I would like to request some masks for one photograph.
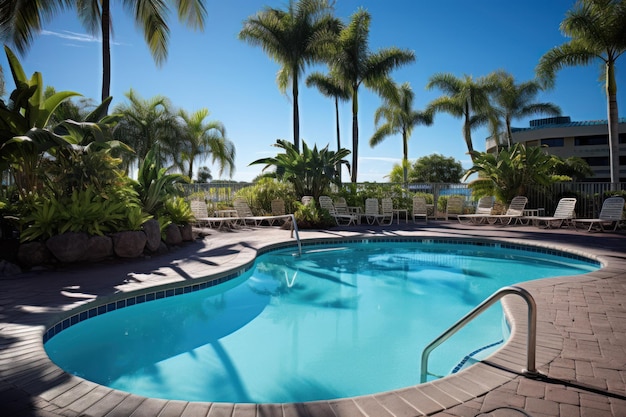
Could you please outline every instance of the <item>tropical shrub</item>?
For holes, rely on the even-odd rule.
[[[340,185],[339,176],[339,170],[343,164],[350,166],[344,158],[350,154],[349,150],[342,148],[336,152],[329,150],[327,146],[318,150],[316,144],[312,149],[302,140],[302,154],[292,143],[279,139],[273,146],[283,149],[285,153],[279,153],[276,157],[264,158],[254,161],[249,165],[260,164],[265,164],[264,170],[272,166],[275,168],[273,176],[278,179],[292,183],[297,199],[309,194],[317,200],[319,196],[330,193],[330,184]]]
[[[559,159],[546,153],[542,147],[534,146],[526,146],[518,142],[509,148],[502,149],[496,154],[472,151],[473,166],[465,173],[465,179],[473,174],[478,174],[479,178],[471,182],[469,186],[475,199],[485,196],[495,196],[497,200],[503,203],[508,203],[514,197],[518,195],[526,195],[527,187],[545,188],[556,180],[553,175],[556,166],[560,163]]]
[[[285,203],[286,212],[291,213],[295,212],[295,203],[298,199],[294,192],[293,187],[290,183],[278,181],[274,178],[262,177],[256,183],[251,186],[242,188],[235,193],[235,198],[244,198],[249,204],[254,213],[261,215],[271,213],[271,201],[278,198],[282,199]]]
[[[161,167],[159,162],[156,156],[158,152],[157,148],[152,148],[147,154],[139,168],[137,181],[135,184],[140,199],[143,206],[143,210],[153,215],[159,212],[168,198],[173,195],[177,196],[182,194],[182,190],[176,187],[177,184],[190,182],[189,178],[180,174],[168,174],[169,168]]]
[[[294,215],[299,228],[302,229],[318,229],[316,228],[324,229],[330,227],[336,223],[328,211],[319,207],[316,201],[312,201],[306,205],[299,202],[295,203],[296,208]]]
[[[159,220],[163,217],[168,218],[170,222],[179,225],[189,224],[194,218],[189,202],[182,197],[178,196],[174,196],[164,201],[163,209],[158,215]]]

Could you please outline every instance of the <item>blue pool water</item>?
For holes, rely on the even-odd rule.
[[[235,279],[204,290],[157,300],[109,312],[78,323],[60,332],[46,342],[45,347],[51,359],[66,371],[103,385],[144,396],[180,400],[226,402],[295,402],[356,396],[401,388],[419,383],[421,351],[429,342],[499,288],[518,282],[547,277],[579,274],[598,269],[598,264],[576,259],[487,245],[398,242],[306,246],[302,256],[293,256],[294,248],[272,251],[259,257],[252,269]],[[429,364],[430,371],[443,376],[462,363],[468,354],[503,340],[502,310],[498,306],[489,310],[432,353]]]

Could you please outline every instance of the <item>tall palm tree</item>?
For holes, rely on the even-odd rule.
[[[307,87],[316,87],[324,96],[334,98],[336,121],[336,128],[337,150],[341,149],[339,109],[339,100],[346,101],[350,98],[349,90],[338,80],[329,75],[326,75],[319,72],[314,72],[307,77],[306,83]],[[338,167],[339,182],[341,183],[341,169]]]
[[[408,178],[408,141],[412,133],[413,128],[417,125],[431,125],[433,120],[433,116],[431,112],[425,112],[413,110],[414,94],[409,83],[405,83],[400,86],[397,86],[384,96],[383,95],[384,103],[376,110],[375,117],[375,122],[377,129],[370,139],[370,147],[376,146],[389,136],[395,135],[399,133],[402,135],[403,147],[403,159],[402,163],[403,171],[403,182],[407,184]],[[385,124],[379,125],[380,119],[385,119]]]
[[[235,148],[233,143],[226,138],[226,133],[225,128],[221,122],[217,121],[204,122],[209,114],[208,109],[203,108],[190,114],[184,110],[180,109],[178,114],[183,122],[183,130],[184,134],[180,139],[183,150],[180,154],[180,160],[178,165],[182,172],[187,172],[188,177],[192,178],[194,161],[198,158],[205,160],[211,155],[213,164],[217,162],[220,168],[220,176],[225,170],[232,175],[235,165]]]
[[[587,65],[599,59],[604,65],[609,134],[609,146],[611,181],[614,188],[620,180],[619,171],[618,109],[617,98],[617,84],[615,74],[615,62],[626,50],[625,24],[626,20],[626,0],[578,0],[573,9],[569,10],[560,26],[561,32],[571,40],[546,52],[541,58],[536,68],[536,75],[549,85],[553,85],[557,71],[564,67],[571,66]]]
[[[463,78],[459,78],[449,73],[437,73],[431,77],[426,87],[428,89],[438,88],[446,94],[432,101],[428,107],[428,111],[437,112],[444,112],[456,117],[463,118],[463,136],[470,156],[474,150],[471,135],[472,129],[485,124],[490,120],[491,112],[489,101],[489,94],[494,88],[484,76],[476,80],[465,74]]]
[[[489,76],[495,86],[492,97],[495,113],[498,118],[504,120],[505,128],[505,137],[509,148],[512,144],[512,138],[511,123],[513,119],[517,119],[537,114],[545,114],[558,116],[562,113],[560,107],[552,103],[539,103],[533,102],[536,96],[543,88],[539,81],[533,80],[516,84],[514,77],[510,74],[503,71],[497,71]]]
[[[87,30],[92,34],[102,36],[102,62],[103,66],[102,97],[103,103],[110,94],[111,62],[110,57],[111,19],[110,12],[110,0],[56,0],[40,1],[2,0],[0,4],[0,37],[11,42],[22,55],[27,51],[36,34],[41,32],[43,23],[53,17],[59,12],[76,6],[79,18]],[[206,12],[203,0],[155,0],[135,1],[123,0],[122,4],[135,19],[137,26],[141,28],[146,42],[157,65],[163,64],[167,57],[169,30],[166,19],[173,4],[180,21],[194,28],[203,29]]]
[[[156,96],[150,99],[144,99],[131,89],[125,95],[129,102],[117,105],[114,109],[114,113],[121,115],[120,121],[114,130],[114,137],[130,146],[136,152],[131,155],[123,155],[125,168],[129,169],[144,160],[149,151],[153,148],[157,149],[155,157],[162,166],[172,158],[172,154],[178,153],[172,147],[172,138],[178,138],[181,134],[180,125],[168,99],[162,96]]]
[[[298,96],[299,92],[299,78],[307,65],[321,60],[323,49],[339,28],[340,22],[332,16],[332,5],[326,0],[290,0],[286,10],[267,7],[245,21],[243,28],[238,35],[240,39],[256,46],[260,46],[269,56],[281,66],[277,76],[277,83],[281,92],[285,93],[291,83],[293,103],[293,143],[298,151],[300,147],[300,136]]]
[[[359,9],[351,16],[349,24],[342,29],[336,42],[336,51],[330,61],[331,75],[337,79],[349,89],[352,102],[352,172],[351,179],[353,183],[357,181],[358,167],[358,145],[359,141],[358,120],[358,91],[361,84],[370,89],[380,94],[393,84],[389,79],[389,73],[394,69],[400,66],[414,61],[415,57],[412,51],[402,50],[395,47],[385,48],[373,53],[369,50],[368,45],[369,30],[371,18],[370,14],[364,9]]]

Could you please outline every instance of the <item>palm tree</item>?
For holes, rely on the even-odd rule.
[[[329,75],[325,75],[316,71],[308,76],[306,82],[307,87],[315,86],[324,96],[334,98],[335,105],[336,121],[337,150],[341,149],[341,147],[339,113],[339,100],[346,101],[350,98],[350,94],[343,84],[342,84],[336,79]],[[341,183],[341,169],[338,169],[339,182]]]
[[[475,80],[470,76],[466,75],[462,78],[458,78],[451,74],[447,73],[437,73],[431,77],[426,87],[428,89],[438,88],[446,94],[431,102],[428,107],[428,111],[435,112],[445,112],[455,117],[463,118],[464,122],[463,127],[463,135],[470,156],[474,150],[472,142],[471,133],[472,129],[485,124],[490,120],[491,112],[489,101],[489,93],[494,90],[494,86],[489,84],[487,79],[483,77]]]
[[[394,47],[382,49],[374,53],[370,52],[368,45],[369,30],[371,18],[370,14],[364,9],[359,9],[351,16],[349,24],[342,29],[337,40],[335,53],[330,60],[331,74],[349,89],[352,102],[352,172],[351,179],[353,183],[357,181],[358,167],[358,144],[359,140],[358,121],[358,91],[361,84],[370,89],[380,94],[392,85],[388,75],[392,70],[400,66],[414,61],[415,57],[413,52]]]
[[[560,107],[552,103],[538,103],[534,102],[536,95],[544,89],[539,82],[534,80],[516,84],[513,76],[503,71],[497,71],[489,76],[495,86],[495,90],[492,95],[495,113],[499,119],[503,119],[505,126],[505,137],[507,141],[507,146],[512,146],[512,138],[511,123],[513,119],[517,119],[537,114],[545,114],[558,116],[562,113]]]
[[[293,103],[293,123],[294,145],[299,151],[300,145],[299,107],[298,103],[299,85],[299,78],[307,65],[321,60],[323,48],[336,33],[340,25],[339,21],[332,16],[332,5],[326,0],[290,0],[287,11],[269,7],[246,20],[242,29],[239,34],[240,39],[256,46],[260,46],[269,56],[281,66],[277,76],[277,83],[283,94],[291,83]]]
[[[175,159],[170,155],[178,153],[172,147],[173,138],[178,138],[181,134],[181,129],[171,104],[167,98],[158,96],[145,100],[131,89],[125,95],[129,102],[117,105],[114,109],[114,113],[120,114],[121,118],[114,130],[114,137],[134,149],[135,153],[131,155],[122,155],[124,159],[124,164],[127,169],[144,160],[151,149],[158,146],[155,157],[160,165],[165,165],[168,159]]]
[[[617,86],[615,74],[615,62],[626,50],[626,37],[624,29],[626,20],[626,2],[622,0],[578,0],[573,9],[568,11],[560,26],[561,32],[571,40],[546,52],[540,59],[536,72],[539,78],[549,85],[553,84],[558,70],[567,66],[587,65],[599,59],[604,65],[609,132],[609,146],[611,181],[614,189],[620,180],[619,171],[618,109],[617,98]]]
[[[179,116],[182,120],[184,135],[179,139],[182,143],[183,150],[180,154],[180,161],[177,161],[182,172],[187,172],[188,177],[192,178],[194,161],[198,158],[205,160],[211,155],[213,163],[217,162],[220,167],[220,176],[225,169],[232,175],[235,165],[235,148],[233,143],[226,138],[226,133],[225,128],[221,122],[217,121],[211,121],[204,123],[209,114],[208,109],[203,108],[190,114],[183,110],[179,110]]]
[[[36,34],[42,31],[42,23],[51,18],[59,12],[71,7],[76,7],[79,18],[90,34],[102,36],[102,61],[103,65],[102,98],[103,103],[110,94],[110,80],[111,76],[110,45],[111,31],[110,0],[60,0],[38,1],[6,0],[0,2],[0,37],[11,42],[22,55],[27,51]],[[169,30],[166,19],[169,14],[171,2],[175,7],[179,20],[194,28],[203,29],[206,12],[203,0],[177,0],[173,1],[159,0],[131,1],[123,0],[122,5],[134,16],[137,26],[141,28],[146,42],[157,65],[164,63],[167,57]]]
[[[403,171],[403,182],[407,184],[408,178],[408,141],[415,126],[420,124],[427,125],[431,125],[433,120],[433,113],[413,110],[414,94],[409,83],[405,83],[400,86],[397,86],[384,96],[384,103],[376,110],[375,117],[375,122],[377,129],[370,139],[370,146],[373,147],[379,144],[387,137],[401,133],[403,144],[403,159],[402,163]],[[384,118],[386,122],[379,126],[379,121]]]

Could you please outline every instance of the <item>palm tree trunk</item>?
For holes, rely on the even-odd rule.
[[[352,132],[353,139],[352,148],[352,162],[351,183],[357,183],[358,159],[358,141],[359,143],[358,134],[359,134],[358,127],[358,93],[355,87],[353,90],[353,103]]]
[[[469,105],[467,102],[465,105],[465,118],[463,130],[464,139],[465,139],[468,151],[468,153],[472,154],[473,150],[473,146],[471,136],[471,131],[469,111]]]
[[[299,93],[298,88],[298,76],[295,68],[294,70],[293,75],[292,87],[293,101],[293,118],[294,140],[294,145],[297,151],[300,152],[299,117],[299,112],[298,97]]]
[[[606,65],[606,83],[608,123],[609,133],[609,152],[610,168],[611,190],[615,191],[620,181],[619,162],[619,144],[618,121],[617,87],[615,78],[614,65],[610,60]]]
[[[408,139],[406,130],[403,129],[403,160],[402,164],[403,170],[403,180],[404,184],[408,184]]]
[[[338,105],[339,101],[337,97],[335,97],[335,102],[336,124],[337,147],[337,153],[341,149],[340,130],[339,110],[339,106]],[[342,184],[342,167],[340,162],[338,162],[336,166],[337,176],[338,182]]]
[[[102,29],[102,63],[103,67],[102,90],[101,100],[103,101],[110,96],[111,67],[110,56],[110,11],[109,0],[102,0],[101,4],[102,10],[101,31]],[[105,109],[105,112],[108,113],[108,104]]]

